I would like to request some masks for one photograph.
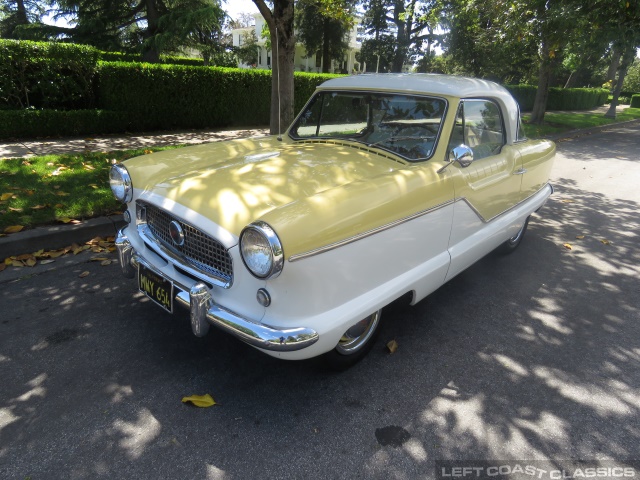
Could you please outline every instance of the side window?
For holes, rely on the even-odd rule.
[[[500,109],[494,102],[486,100],[465,100],[463,104],[463,116],[464,143],[471,148],[474,154],[474,160],[484,158],[493,155],[498,154],[505,142],[505,137]]]

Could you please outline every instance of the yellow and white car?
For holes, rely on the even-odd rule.
[[[170,313],[178,305],[188,308],[194,335],[203,336],[212,325],[273,356],[294,360],[323,355],[330,365],[342,369],[363,358],[374,342],[384,306],[409,292],[414,304],[494,249],[510,252],[520,244],[531,214],[541,208],[553,191],[548,181],[556,146],[550,141],[525,139],[518,106],[506,89],[492,82],[468,78],[427,74],[389,74],[340,77],[322,84],[283,137],[259,137],[182,148],[131,159],[113,167],[109,178],[115,197],[126,204],[127,226],[120,231],[116,242],[124,275],[138,280],[139,289]]]

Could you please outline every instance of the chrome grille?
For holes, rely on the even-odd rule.
[[[205,233],[175,217],[163,210],[150,204],[138,202],[146,213],[146,221],[150,231],[165,247],[183,257],[192,266],[205,273],[223,279],[228,282],[232,281],[233,273],[232,261],[228,252],[220,242]],[[184,231],[184,243],[181,247],[174,244],[169,233],[169,224],[173,221],[178,222]]]

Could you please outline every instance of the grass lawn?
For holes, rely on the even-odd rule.
[[[123,211],[122,207],[113,197],[108,180],[111,164],[128,158],[174,147],[161,147],[124,151],[83,153],[34,157],[26,159],[8,159],[0,161],[0,234],[4,234],[6,229],[13,226],[28,228],[39,225],[69,222]]]
[[[535,125],[527,123],[531,115],[523,115],[525,133],[531,138],[538,138],[544,136],[576,129],[582,129],[610,124],[636,119],[640,118],[640,109],[636,108],[627,108],[616,115],[616,119],[610,119],[601,114],[591,114],[587,113],[583,114],[567,113],[545,113],[544,125]]]

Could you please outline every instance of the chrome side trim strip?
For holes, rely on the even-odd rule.
[[[553,194],[553,188],[551,184],[547,183],[538,191],[515,205],[495,216],[489,219],[485,219],[475,207],[464,197],[442,203],[429,209],[425,210],[404,218],[348,238],[304,253],[293,255],[287,259],[289,262],[293,262],[329,251],[357,241],[397,226],[420,217],[460,201],[464,201],[469,207],[480,219],[484,223],[488,223],[501,216],[506,214],[540,193],[546,188],[549,188]]]
[[[289,262],[293,262],[329,251],[357,241],[362,239],[392,228],[438,210],[454,203],[454,200],[448,201],[425,210],[368,231],[345,239],[304,253],[293,255],[287,259]]]
[[[490,222],[496,219],[501,216],[506,214],[515,209],[529,200],[547,188],[551,190],[550,194],[554,193],[553,192],[553,188],[551,184],[547,183],[539,190],[533,194],[521,201],[514,205],[508,209],[489,219],[485,219],[477,209],[471,204],[467,198],[463,197],[456,199],[456,203],[462,201],[466,203],[469,207],[479,218],[485,224]]]

